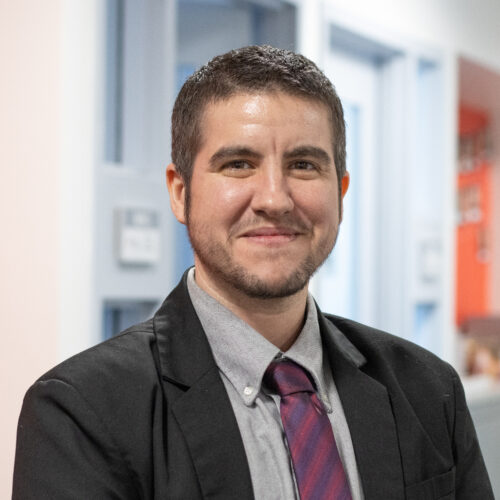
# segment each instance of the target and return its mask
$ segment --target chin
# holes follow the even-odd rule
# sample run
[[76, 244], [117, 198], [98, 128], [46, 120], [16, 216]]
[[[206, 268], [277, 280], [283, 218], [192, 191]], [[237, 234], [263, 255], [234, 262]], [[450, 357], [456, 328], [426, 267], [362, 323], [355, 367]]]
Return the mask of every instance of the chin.
[[272, 273], [253, 273], [240, 267], [234, 269], [230, 276], [225, 275], [229, 280], [232, 286], [246, 295], [253, 298], [282, 298], [291, 296], [302, 290], [307, 286], [310, 276], [309, 270], [300, 269], [296, 269], [292, 272], [288, 271], [285, 275], [281, 274], [277, 275], [276, 270]]

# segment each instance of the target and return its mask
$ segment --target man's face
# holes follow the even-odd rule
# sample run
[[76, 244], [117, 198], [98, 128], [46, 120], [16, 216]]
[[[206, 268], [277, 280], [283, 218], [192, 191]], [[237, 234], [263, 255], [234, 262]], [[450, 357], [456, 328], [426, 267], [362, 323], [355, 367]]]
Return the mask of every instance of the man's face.
[[[325, 260], [334, 246], [340, 220], [337, 177], [334, 163], [331, 130], [327, 108], [321, 103], [277, 92], [260, 94], [241, 94], [207, 105], [201, 122], [202, 144], [194, 162], [190, 190], [190, 206], [173, 208], [177, 218], [187, 224], [189, 235], [195, 254], [196, 269], [216, 292], [227, 296], [237, 290], [251, 297], [283, 297], [291, 295], [304, 288], [312, 274]], [[180, 204], [185, 201], [186, 189], [178, 189]], [[348, 184], [347, 175], [342, 184], [344, 194]]]

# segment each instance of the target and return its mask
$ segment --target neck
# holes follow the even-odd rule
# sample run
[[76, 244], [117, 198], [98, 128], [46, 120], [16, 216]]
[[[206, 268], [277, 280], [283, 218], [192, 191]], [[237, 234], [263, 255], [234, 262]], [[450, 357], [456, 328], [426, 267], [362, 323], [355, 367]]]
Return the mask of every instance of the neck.
[[305, 318], [307, 299], [307, 287], [288, 297], [272, 298], [259, 298], [251, 297], [236, 289], [224, 290], [214, 285], [201, 269], [196, 267], [195, 280], [199, 287], [214, 298], [237, 316], [248, 324], [274, 345], [284, 352], [290, 348], [298, 336], [302, 328]]

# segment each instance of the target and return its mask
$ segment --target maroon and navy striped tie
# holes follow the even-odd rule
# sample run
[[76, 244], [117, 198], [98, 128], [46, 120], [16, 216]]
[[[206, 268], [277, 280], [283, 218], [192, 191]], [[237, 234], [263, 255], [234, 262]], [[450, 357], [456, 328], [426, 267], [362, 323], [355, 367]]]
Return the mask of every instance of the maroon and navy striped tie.
[[291, 360], [271, 362], [266, 371], [264, 379], [269, 388], [279, 394], [281, 399], [280, 408], [281, 417], [291, 456], [301, 500], [352, 500], [346, 476], [338, 451], [329, 419], [320, 401], [317, 396], [312, 383], [306, 371]]

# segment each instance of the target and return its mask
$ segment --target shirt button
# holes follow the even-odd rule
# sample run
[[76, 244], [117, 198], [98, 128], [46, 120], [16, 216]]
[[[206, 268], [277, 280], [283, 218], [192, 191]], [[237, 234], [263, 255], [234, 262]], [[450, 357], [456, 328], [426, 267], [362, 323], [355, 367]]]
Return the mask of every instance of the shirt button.
[[249, 396], [253, 393], [254, 389], [252, 387], [248, 386], [244, 388], [243, 392], [245, 396]]

